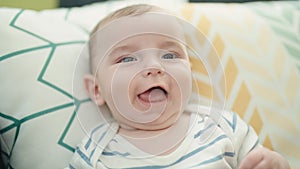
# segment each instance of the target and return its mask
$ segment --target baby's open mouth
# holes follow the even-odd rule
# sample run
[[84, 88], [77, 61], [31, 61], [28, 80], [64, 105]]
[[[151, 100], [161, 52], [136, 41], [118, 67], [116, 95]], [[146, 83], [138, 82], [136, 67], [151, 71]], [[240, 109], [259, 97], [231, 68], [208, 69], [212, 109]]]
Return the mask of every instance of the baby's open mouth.
[[159, 86], [155, 86], [157, 87], [152, 87], [140, 94], [138, 94], [139, 100], [140, 98], [143, 102], [150, 103], [160, 102], [166, 100], [168, 95], [167, 91], [163, 88]]

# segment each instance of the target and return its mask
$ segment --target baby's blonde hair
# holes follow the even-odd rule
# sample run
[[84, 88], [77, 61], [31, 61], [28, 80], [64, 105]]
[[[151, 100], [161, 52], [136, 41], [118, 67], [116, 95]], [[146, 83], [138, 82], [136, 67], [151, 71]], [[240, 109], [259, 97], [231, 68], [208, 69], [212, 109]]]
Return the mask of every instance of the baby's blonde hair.
[[92, 51], [94, 41], [93, 40], [94, 35], [98, 32], [97, 31], [104, 27], [104, 26], [117, 19], [128, 16], [138, 16], [154, 10], [162, 10], [162, 9], [156, 6], [145, 4], [135, 4], [137, 5], [133, 5], [125, 7], [115, 11], [104, 18], [98, 22], [98, 23], [91, 32], [90, 35], [88, 45], [89, 45], [90, 61], [90, 71], [93, 73], [97, 72], [96, 71], [95, 65], [93, 64], [95, 60], [93, 56], [95, 56], [95, 55]]

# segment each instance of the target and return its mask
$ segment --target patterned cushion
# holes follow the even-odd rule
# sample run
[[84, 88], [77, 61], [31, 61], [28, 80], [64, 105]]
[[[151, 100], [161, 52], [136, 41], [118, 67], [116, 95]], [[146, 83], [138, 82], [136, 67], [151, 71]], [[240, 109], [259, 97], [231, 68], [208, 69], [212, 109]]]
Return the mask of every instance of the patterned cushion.
[[[300, 2], [269, 2], [267, 3], [225, 4], [208, 4], [204, 5], [194, 4], [188, 4], [182, 10], [183, 15], [203, 33], [211, 43], [213, 48], [206, 49], [206, 44], [201, 37], [191, 35], [187, 38], [190, 42], [193, 48], [201, 48], [207, 50], [203, 57], [206, 62], [196, 59], [192, 59], [193, 65], [198, 65], [193, 69], [196, 76], [200, 95], [206, 104], [210, 104], [212, 97], [217, 100], [226, 100], [224, 107], [235, 111], [247, 122], [254, 127], [260, 138], [262, 144], [281, 153], [288, 158], [293, 168], [299, 168], [300, 153], [300, 145], [298, 141], [300, 137], [299, 133], [300, 129], [299, 122], [300, 118], [300, 54], [300, 27], [299, 23], [300, 19]], [[218, 87], [224, 85], [223, 90], [217, 89], [211, 81], [219, 82]], [[219, 59], [220, 65], [213, 58], [215, 54]]]
[[[97, 109], [88, 98], [83, 89], [81, 79], [83, 74], [87, 72], [87, 57], [85, 48], [88, 33], [96, 23], [100, 19], [111, 11], [124, 6], [129, 3], [112, 1], [78, 8], [47, 10], [39, 12], [27, 10], [0, 8], [0, 33], [1, 37], [0, 64], [0, 131], [3, 154], [6, 159], [10, 159], [9, 166], [15, 169], [30, 169], [41, 168], [45, 169], [62, 168], [67, 165], [76, 144], [80, 141], [82, 136], [101, 118]], [[195, 49], [200, 48], [206, 51], [202, 56], [208, 62], [204, 62], [195, 56], [191, 56], [193, 71], [199, 90], [194, 92], [194, 96], [200, 95], [202, 104], [210, 104], [212, 99], [223, 102], [225, 108], [238, 112], [243, 119], [253, 125], [264, 145], [282, 153], [287, 157], [293, 168], [300, 168], [300, 145], [298, 141], [300, 137], [300, 106], [299, 102], [300, 98], [300, 27], [299, 2], [276, 2], [233, 4], [190, 4], [173, 6], [172, 9], [194, 25], [209, 40], [204, 42], [199, 36], [187, 33], [187, 39], [191, 47]], [[217, 89], [211, 82], [213, 78], [222, 88]], [[217, 56], [219, 64], [211, 59], [213, 55]], [[169, 8], [170, 2], [161, 5]]]
[[80, 29], [61, 20], [52, 20], [37, 13], [32, 11], [16, 9], [1, 9], [0, 13], [1, 23], [1, 28], [0, 32], [1, 36], [0, 78], [2, 83], [0, 89], [1, 93], [0, 114], [0, 129], [3, 152], [4, 155], [11, 160], [10, 164], [10, 168], [62, 168], [62, 164], [66, 164], [70, 157], [71, 151], [74, 151], [74, 145], [81, 136], [76, 134], [80, 129], [71, 127], [74, 123], [75, 112], [87, 102], [87, 97], [83, 95], [73, 95], [72, 88], [73, 74], [76, 61], [87, 38], [87, 34]]

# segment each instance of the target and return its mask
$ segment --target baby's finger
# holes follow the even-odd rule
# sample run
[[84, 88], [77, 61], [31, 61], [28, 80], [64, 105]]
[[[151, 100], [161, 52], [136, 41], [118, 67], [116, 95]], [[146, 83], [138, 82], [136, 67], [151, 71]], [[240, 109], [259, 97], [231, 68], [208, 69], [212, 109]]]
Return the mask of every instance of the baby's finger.
[[242, 161], [239, 167], [239, 169], [252, 169], [256, 167], [261, 161], [263, 161], [264, 156], [262, 152], [261, 148], [256, 148], [258, 149], [255, 149], [248, 154]]
[[271, 167], [273, 166], [270, 166], [268, 163], [267, 164], [265, 160], [261, 160], [263, 161], [260, 161], [257, 165], [252, 168], [253, 169], [275, 169]]

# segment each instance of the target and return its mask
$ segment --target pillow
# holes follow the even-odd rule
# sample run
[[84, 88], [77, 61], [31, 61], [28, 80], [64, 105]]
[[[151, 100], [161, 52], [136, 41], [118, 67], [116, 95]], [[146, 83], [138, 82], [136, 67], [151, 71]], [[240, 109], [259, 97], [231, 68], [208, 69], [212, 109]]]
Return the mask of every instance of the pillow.
[[[0, 33], [1, 37], [0, 66], [0, 135], [4, 157], [9, 160], [9, 168], [36, 169], [45, 169], [62, 168], [67, 166], [76, 145], [90, 128], [102, 118], [97, 108], [88, 98], [84, 91], [82, 84], [82, 77], [88, 70], [88, 57], [85, 45], [90, 31], [97, 22], [108, 13], [116, 9], [139, 1], [114, 1], [94, 4], [78, 8], [70, 8], [39, 11], [4, 8], [0, 8]], [[299, 159], [300, 145], [297, 141], [300, 136], [299, 119], [300, 82], [298, 54], [300, 37], [299, 26], [299, 4], [295, 2], [276, 2], [233, 4], [186, 4], [169, 1], [163, 3], [156, 1], [148, 1], [146, 3], [159, 4], [180, 14], [202, 32], [206, 37], [210, 46], [204, 56], [213, 70], [213, 74], [209, 76], [203, 62], [196, 57], [190, 56], [196, 81], [199, 88], [199, 93], [194, 92], [195, 98], [199, 95], [203, 104], [210, 105], [213, 92], [217, 93], [217, 100], [227, 99], [223, 107], [236, 111], [247, 122], [253, 125], [264, 145], [281, 153], [287, 157], [293, 168], [300, 168]], [[190, 34], [186, 36], [193, 48], [204, 45], [198, 36]], [[220, 91], [214, 88], [210, 82], [214, 76], [219, 81], [221, 86], [226, 85], [225, 89]], [[209, 60], [210, 56], [215, 54], [219, 57], [221, 65]]]
[[[299, 114], [300, 110], [299, 102], [300, 98], [300, 59], [299, 55], [300, 51], [300, 29], [299, 20], [300, 4], [297, 0], [289, 2], [263, 2], [236, 4], [189, 4], [182, 9], [183, 16], [188, 20], [206, 35], [208, 39], [213, 45], [214, 48], [206, 52], [207, 61], [214, 71], [213, 75], [209, 75], [205, 67], [204, 63], [196, 59], [192, 59], [193, 65], [197, 65], [194, 71], [198, 81], [200, 98], [209, 102], [213, 95], [217, 99], [226, 99], [224, 107], [235, 111], [247, 122], [254, 127], [259, 136], [261, 143], [265, 146], [281, 153], [289, 160], [292, 168], [300, 168], [300, 144], [297, 140], [300, 138]], [[212, 77], [218, 79], [221, 86], [223, 82], [223, 72], [225, 75], [225, 91], [220, 91], [214, 88], [210, 81]], [[190, 40], [194, 47], [204, 46], [203, 41], [196, 36], [191, 36]], [[216, 51], [222, 65], [215, 64], [215, 61], [210, 59]]]
[[61, 168], [66, 165], [74, 149], [74, 144], [76, 144], [83, 134], [74, 119], [77, 110], [91, 111], [85, 108], [89, 101], [86, 95], [83, 94], [73, 95], [72, 88], [74, 68], [78, 57], [87, 39], [87, 33], [63, 20], [56, 20], [42, 16], [37, 12], [27, 10], [2, 8], [0, 12], [1, 23], [1, 28], [0, 32], [1, 36], [0, 78], [2, 83], [0, 89], [1, 94], [0, 113], [0, 129], [3, 153], [5, 157], [10, 159], [9, 168]]

